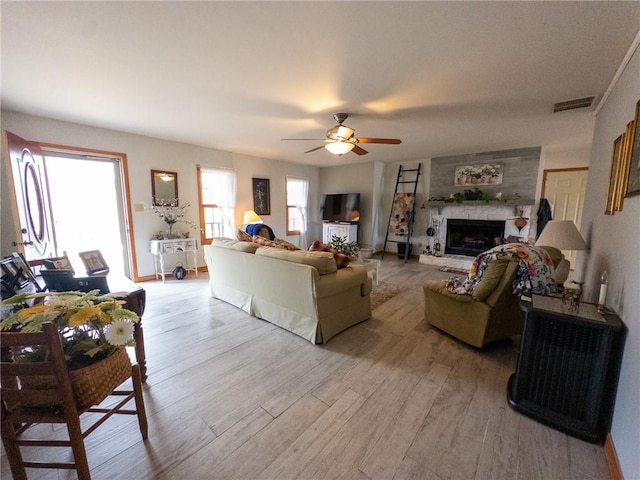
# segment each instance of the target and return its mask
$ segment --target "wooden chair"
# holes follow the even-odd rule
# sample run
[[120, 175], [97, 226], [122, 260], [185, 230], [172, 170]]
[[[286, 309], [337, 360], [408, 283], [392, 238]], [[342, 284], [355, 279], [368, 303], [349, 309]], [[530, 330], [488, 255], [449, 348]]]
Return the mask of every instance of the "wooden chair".
[[[61, 342], [56, 326], [50, 323], [44, 325], [43, 331], [38, 333], [4, 332], [0, 333], [3, 355], [1, 366], [1, 435], [14, 480], [27, 480], [25, 468], [76, 469], [79, 480], [90, 480], [90, 473], [83, 439], [114, 414], [137, 415], [142, 438], [146, 441], [148, 428], [142, 393], [140, 367], [136, 364], [132, 366], [131, 376], [134, 390], [114, 390], [111, 394], [125, 397], [110, 408], [77, 408]], [[73, 462], [45, 462], [23, 461], [21, 447], [42, 447], [70, 447], [73, 455]], [[69, 440], [47, 439], [25, 439], [22, 435], [29, 427], [38, 423], [66, 423]], [[44, 346], [48, 352], [43, 362], [13, 362], [12, 351], [31, 346]], [[46, 389], [29, 387], [28, 378], [43, 375], [55, 377], [57, 385], [47, 385]], [[83, 431], [79, 417], [86, 412], [95, 412], [104, 414]], [[124, 406], [134, 398], [136, 410], [124, 410]]]

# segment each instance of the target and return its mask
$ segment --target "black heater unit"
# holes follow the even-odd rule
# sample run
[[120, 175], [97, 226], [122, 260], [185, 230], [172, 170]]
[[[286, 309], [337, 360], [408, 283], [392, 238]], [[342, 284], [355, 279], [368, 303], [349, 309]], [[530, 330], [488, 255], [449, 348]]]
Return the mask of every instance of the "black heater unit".
[[525, 325], [516, 372], [510, 378], [507, 392], [509, 404], [516, 410], [540, 422], [576, 437], [592, 442], [601, 442], [609, 427], [615, 394], [623, 345], [622, 322], [615, 314], [599, 314], [593, 304], [581, 304], [578, 313], [570, 312], [561, 299], [534, 295], [533, 302], [521, 302], [526, 314]]

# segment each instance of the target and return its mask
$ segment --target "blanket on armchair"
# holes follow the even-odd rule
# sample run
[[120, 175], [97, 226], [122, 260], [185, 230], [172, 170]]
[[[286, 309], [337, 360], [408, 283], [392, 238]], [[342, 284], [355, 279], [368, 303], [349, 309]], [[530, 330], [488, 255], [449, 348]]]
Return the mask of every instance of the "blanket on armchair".
[[487, 265], [490, 261], [499, 257], [509, 256], [518, 259], [519, 264], [517, 273], [513, 285], [513, 294], [520, 295], [525, 292], [529, 292], [537, 294], [548, 295], [555, 292], [555, 281], [551, 279], [554, 269], [553, 262], [547, 251], [542, 248], [520, 243], [509, 243], [500, 245], [478, 255], [474, 260], [467, 278], [463, 280], [457, 277], [450, 278], [448, 285], [448, 289], [451, 293], [471, 295], [475, 287], [480, 281]]

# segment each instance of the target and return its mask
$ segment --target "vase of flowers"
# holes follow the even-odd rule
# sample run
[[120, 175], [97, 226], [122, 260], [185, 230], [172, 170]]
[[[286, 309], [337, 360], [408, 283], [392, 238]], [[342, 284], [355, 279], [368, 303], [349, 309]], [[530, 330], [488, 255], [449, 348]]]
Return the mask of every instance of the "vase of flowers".
[[190, 205], [188, 202], [182, 205], [183, 206], [178, 205], [178, 198], [171, 201], [162, 200], [160, 204], [152, 206], [150, 210], [151, 212], [161, 218], [168, 225], [168, 230], [166, 233], [165, 238], [172, 239], [181, 237], [184, 235], [174, 231], [174, 226], [178, 223], [183, 223], [194, 229], [198, 229], [197, 225], [185, 218], [185, 210]]
[[[131, 363], [124, 347], [134, 345], [133, 332], [134, 324], [140, 320], [137, 314], [123, 307], [125, 302], [114, 295], [99, 295], [98, 290], [87, 292], [46, 292], [16, 295], [2, 302], [4, 308], [9, 310], [0, 324], [0, 329], [27, 333], [41, 331], [43, 324], [49, 322], [55, 324], [59, 332], [78, 406], [82, 408], [99, 403], [131, 374]], [[12, 352], [15, 362], [41, 361], [47, 352], [38, 348]], [[50, 388], [53, 377], [42, 377], [38, 388]]]

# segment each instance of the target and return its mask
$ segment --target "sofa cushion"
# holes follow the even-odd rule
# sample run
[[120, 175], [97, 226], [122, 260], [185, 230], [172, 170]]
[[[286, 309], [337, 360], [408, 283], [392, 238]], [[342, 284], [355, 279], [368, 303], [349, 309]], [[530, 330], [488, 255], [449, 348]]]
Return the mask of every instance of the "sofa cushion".
[[278, 248], [292, 251], [297, 250], [301, 250], [299, 247], [285, 240], [278, 238], [277, 237], [274, 241], [275, 243], [275, 247]]
[[489, 262], [483, 272], [481, 280], [478, 283], [474, 288], [472, 294], [472, 298], [477, 301], [485, 301], [487, 297], [491, 294], [498, 284], [503, 275], [508, 264], [512, 260], [508, 258], [496, 258]]
[[252, 238], [252, 242], [260, 246], [271, 247], [275, 247], [275, 242], [264, 237], [256, 235], [255, 234]]
[[335, 261], [331, 252], [317, 252], [301, 250], [291, 251], [283, 249], [264, 247], [259, 247], [255, 253], [256, 255], [263, 256], [290, 262], [308, 265], [317, 269], [320, 275], [325, 275], [337, 272], [337, 266]]
[[332, 252], [338, 269], [344, 268], [348, 265], [350, 261], [350, 257], [341, 253], [325, 244], [321, 243], [319, 240], [315, 240], [309, 248], [309, 251]]
[[221, 238], [215, 238], [212, 243], [212, 246], [216, 248], [225, 248], [240, 251], [242, 252], [254, 254], [259, 247], [258, 245], [248, 242], [225, 238], [219, 237]]

